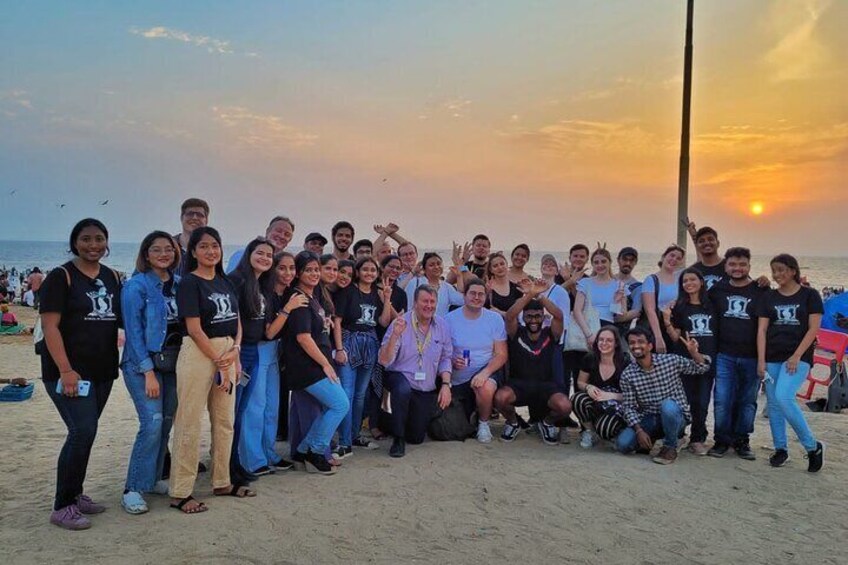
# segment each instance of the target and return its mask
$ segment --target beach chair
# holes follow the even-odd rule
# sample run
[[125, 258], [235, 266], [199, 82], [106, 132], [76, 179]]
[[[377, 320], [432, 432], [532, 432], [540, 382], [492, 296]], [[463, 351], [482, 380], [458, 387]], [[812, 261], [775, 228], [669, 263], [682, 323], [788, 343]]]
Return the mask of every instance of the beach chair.
[[[805, 400], [810, 400], [816, 385], [829, 386], [832, 381], [844, 374], [845, 368], [843, 363], [846, 350], [848, 346], [848, 334], [822, 329], [817, 334], [816, 349], [813, 360], [813, 364], [806, 378], [806, 389], [802, 392], [798, 392], [796, 396]], [[813, 370], [816, 365], [827, 367], [828, 371], [826, 376], [822, 377], [816, 376]]]

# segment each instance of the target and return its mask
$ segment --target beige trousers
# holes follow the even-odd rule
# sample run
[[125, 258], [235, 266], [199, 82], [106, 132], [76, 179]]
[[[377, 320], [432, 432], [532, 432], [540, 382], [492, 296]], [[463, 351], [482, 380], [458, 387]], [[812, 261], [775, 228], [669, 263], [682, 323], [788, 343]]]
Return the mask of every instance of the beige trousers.
[[[230, 486], [230, 458], [233, 440], [235, 396], [235, 384], [231, 395], [215, 386], [215, 376], [218, 370], [214, 362], [201, 351], [191, 337], [184, 337], [177, 362], [176, 372], [178, 407], [175, 415], [172, 459], [170, 475], [170, 496], [181, 499], [190, 496], [194, 489], [199, 459], [199, 444], [204, 408], [208, 408], [212, 437], [212, 467], [211, 472], [213, 489]], [[211, 346], [221, 355], [233, 346], [233, 338], [210, 338]], [[221, 376], [235, 383], [235, 365]]]

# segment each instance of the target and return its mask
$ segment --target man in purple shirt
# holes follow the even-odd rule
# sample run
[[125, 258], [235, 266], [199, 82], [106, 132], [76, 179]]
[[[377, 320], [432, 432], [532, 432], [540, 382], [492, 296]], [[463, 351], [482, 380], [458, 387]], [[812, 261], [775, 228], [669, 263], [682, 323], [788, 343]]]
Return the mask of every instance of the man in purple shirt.
[[422, 285], [415, 289], [413, 311], [395, 319], [390, 325], [384, 337], [378, 359], [385, 368], [383, 380], [391, 395], [391, 415], [393, 442], [389, 452], [391, 457], [404, 457], [406, 441], [412, 444], [420, 444], [424, 440], [429, 422], [436, 413], [436, 407], [445, 408], [451, 403], [451, 367], [452, 343], [449, 327], [444, 319], [435, 315], [437, 300], [437, 290], [428, 285]]

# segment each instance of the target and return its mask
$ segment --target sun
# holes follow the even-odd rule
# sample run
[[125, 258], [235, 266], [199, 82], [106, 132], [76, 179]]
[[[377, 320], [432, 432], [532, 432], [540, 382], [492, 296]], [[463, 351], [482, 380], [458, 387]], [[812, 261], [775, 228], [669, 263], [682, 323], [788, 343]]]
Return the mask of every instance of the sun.
[[750, 211], [753, 215], [758, 216], [764, 213], [764, 207], [762, 203], [760, 202], [753, 202], [750, 206]]

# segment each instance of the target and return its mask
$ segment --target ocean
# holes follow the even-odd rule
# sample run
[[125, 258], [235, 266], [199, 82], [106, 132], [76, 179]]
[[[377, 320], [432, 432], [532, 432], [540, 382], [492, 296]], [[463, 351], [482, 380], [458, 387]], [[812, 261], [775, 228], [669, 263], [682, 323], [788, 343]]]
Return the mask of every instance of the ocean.
[[[0, 240], [0, 270], [7, 270], [13, 267], [23, 270], [38, 266], [43, 270], [50, 269], [69, 260], [71, 256], [67, 250], [67, 242], [21, 241], [8, 241]], [[797, 256], [803, 273], [814, 287], [819, 288], [827, 286], [848, 286], [848, 257], [829, 257]], [[114, 242], [110, 244], [111, 255], [103, 261], [111, 267], [123, 272], [132, 272], [138, 250], [138, 243]], [[634, 274], [638, 279], [656, 271], [659, 253], [642, 253]], [[551, 253], [562, 262], [567, 256], [567, 251], [563, 250], [553, 251], [533, 251], [526, 270], [530, 273], [538, 276], [541, 256], [546, 253]], [[769, 264], [770, 256], [755, 255], [752, 259], [752, 276], [770, 275]], [[239, 246], [225, 245], [225, 261]], [[451, 252], [447, 250], [437, 250], [447, 264], [450, 260]], [[421, 256], [426, 248], [420, 248]], [[690, 249], [690, 256], [694, 252]]]

